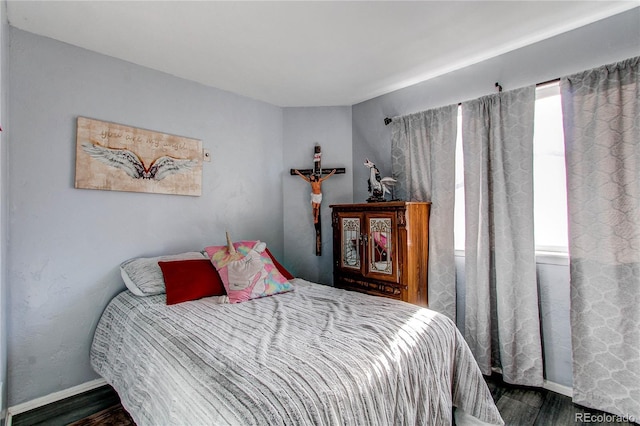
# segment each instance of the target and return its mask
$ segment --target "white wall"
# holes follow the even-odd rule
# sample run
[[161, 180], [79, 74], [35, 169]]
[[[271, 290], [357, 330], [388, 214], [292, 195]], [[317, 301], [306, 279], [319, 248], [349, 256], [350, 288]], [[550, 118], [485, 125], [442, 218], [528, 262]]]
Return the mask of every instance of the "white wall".
[[[119, 263], [129, 258], [203, 249], [207, 245], [224, 243], [224, 232], [227, 228], [234, 239], [258, 239], [266, 241], [277, 258], [283, 253], [283, 144], [281, 108], [221, 91], [12, 28], [9, 64], [11, 126], [6, 130], [10, 142], [8, 199], [9, 217], [8, 284], [8, 402], [10, 406], [97, 378], [89, 364], [89, 347], [96, 322], [108, 301], [124, 287], [118, 269]], [[198, 197], [74, 189], [76, 116], [84, 116], [202, 140], [212, 154], [212, 162], [203, 164], [202, 196]]]
[[[284, 256], [287, 266], [294, 275], [315, 282], [326, 284], [333, 284], [332, 265], [333, 242], [330, 204], [349, 203], [353, 201], [353, 175], [351, 151], [351, 107], [312, 107], [308, 108], [284, 108], [284, 153], [285, 175], [283, 179], [285, 246]], [[313, 168], [313, 160], [314, 146], [317, 142], [322, 148], [322, 168], [346, 168], [346, 174], [334, 175], [322, 183], [323, 200], [321, 205], [322, 247], [322, 256], [315, 256], [315, 232], [310, 201], [310, 185], [297, 176], [291, 176], [289, 172], [291, 168], [308, 169]]]
[[[629, 11], [538, 43], [445, 75], [353, 106], [354, 201], [362, 201], [368, 196], [366, 184], [367, 172], [361, 160], [374, 157], [382, 175], [391, 175], [390, 130], [384, 125], [383, 118], [403, 115], [477, 98], [495, 92], [494, 82], [498, 82], [507, 90], [551, 80], [573, 73], [640, 55], [640, 7]], [[546, 374], [548, 380], [566, 386], [572, 386], [569, 315], [568, 266], [539, 264], [538, 271]], [[464, 280], [463, 259], [457, 257], [458, 289], [458, 313], [464, 309]]]

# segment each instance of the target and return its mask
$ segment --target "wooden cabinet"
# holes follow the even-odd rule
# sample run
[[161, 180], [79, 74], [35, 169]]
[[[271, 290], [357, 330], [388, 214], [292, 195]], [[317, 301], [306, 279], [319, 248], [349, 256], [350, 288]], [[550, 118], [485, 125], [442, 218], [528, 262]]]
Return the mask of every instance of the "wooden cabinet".
[[420, 202], [392, 202], [331, 205], [334, 243], [333, 254], [334, 287], [363, 292], [374, 295], [393, 298], [427, 307], [428, 224], [430, 203]]

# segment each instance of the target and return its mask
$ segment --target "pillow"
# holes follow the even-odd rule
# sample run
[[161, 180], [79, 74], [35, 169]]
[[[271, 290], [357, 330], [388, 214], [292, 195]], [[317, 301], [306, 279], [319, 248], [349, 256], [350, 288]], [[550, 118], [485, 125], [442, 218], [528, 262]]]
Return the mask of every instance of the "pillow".
[[164, 261], [194, 259], [201, 259], [206, 257], [203, 253], [197, 252], [185, 252], [187, 253], [146, 258], [133, 258], [126, 261], [120, 265], [121, 275], [128, 289], [136, 296], [148, 296], [165, 293], [165, 285], [162, 272], [158, 264], [159, 261]]
[[220, 275], [229, 299], [229, 303], [237, 303], [281, 293], [292, 291], [293, 287], [283, 275], [279, 272], [271, 258], [266, 252], [266, 243], [258, 241], [240, 241], [232, 244], [236, 253], [230, 253], [227, 246], [214, 246], [206, 247], [205, 250], [210, 257], [212, 263]]
[[174, 261], [159, 261], [158, 264], [162, 272], [166, 289], [166, 304], [170, 305], [211, 296], [220, 296], [226, 294], [225, 289], [219, 275], [209, 259], [204, 258], [202, 259], [194, 259]]
[[269, 250], [268, 248], [264, 248], [267, 254], [271, 259], [274, 265], [283, 276], [288, 280], [290, 280], [294, 278], [294, 277], [284, 266], [279, 263]]

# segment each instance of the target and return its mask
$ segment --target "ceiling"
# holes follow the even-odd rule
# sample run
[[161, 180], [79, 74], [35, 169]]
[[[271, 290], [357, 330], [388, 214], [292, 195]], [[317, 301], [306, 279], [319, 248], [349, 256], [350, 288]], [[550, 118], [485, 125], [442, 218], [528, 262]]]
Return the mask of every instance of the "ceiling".
[[277, 1], [40, 1], [8, 0], [7, 7], [8, 22], [15, 27], [180, 77], [280, 106], [326, 106], [351, 105], [446, 73], [539, 41], [638, 6], [638, 1]]

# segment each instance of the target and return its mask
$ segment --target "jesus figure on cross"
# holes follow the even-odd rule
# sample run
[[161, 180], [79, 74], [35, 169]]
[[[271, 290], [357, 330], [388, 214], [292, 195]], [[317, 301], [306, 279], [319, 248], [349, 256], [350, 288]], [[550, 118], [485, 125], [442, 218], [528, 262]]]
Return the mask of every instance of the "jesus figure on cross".
[[311, 202], [313, 211], [314, 223], [318, 223], [318, 220], [322, 198], [321, 186], [322, 182], [330, 177], [337, 172], [335, 168], [327, 175], [323, 177], [318, 177], [314, 174], [312, 174], [308, 177], [301, 173], [297, 169], [293, 171], [306, 181], [310, 183], [312, 189], [311, 196]]

